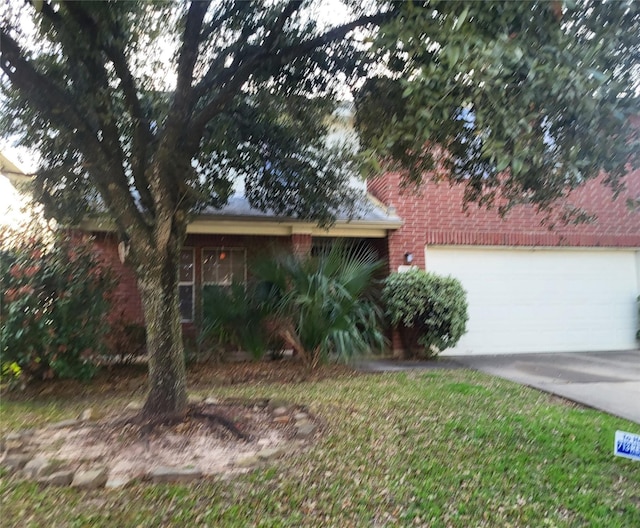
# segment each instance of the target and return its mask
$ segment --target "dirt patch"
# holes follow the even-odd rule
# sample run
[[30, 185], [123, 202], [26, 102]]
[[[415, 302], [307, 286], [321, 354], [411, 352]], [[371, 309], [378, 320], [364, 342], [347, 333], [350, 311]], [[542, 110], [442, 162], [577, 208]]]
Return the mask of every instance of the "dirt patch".
[[97, 422], [84, 422], [68, 425], [63, 423], [36, 430], [29, 434], [21, 450], [54, 462], [58, 466], [75, 472], [100, 467], [107, 467], [110, 481], [125, 483], [133, 479], [145, 479], [157, 468], [196, 468], [203, 476], [218, 475], [223, 476], [246, 471], [269, 459], [287, 455], [304, 447], [317, 431], [317, 421], [304, 407], [271, 402], [267, 400], [253, 401], [228, 400], [218, 403], [199, 403], [191, 405], [184, 419], [153, 422], [138, 421], [133, 415], [128, 419], [107, 418]]

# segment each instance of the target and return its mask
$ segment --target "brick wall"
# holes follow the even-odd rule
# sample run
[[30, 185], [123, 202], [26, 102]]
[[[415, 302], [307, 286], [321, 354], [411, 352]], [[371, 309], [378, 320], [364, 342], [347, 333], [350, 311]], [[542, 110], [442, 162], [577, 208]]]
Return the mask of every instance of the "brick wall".
[[[202, 269], [201, 264], [202, 248], [245, 248], [247, 252], [247, 261], [249, 269], [252, 260], [266, 254], [281, 250], [291, 251], [295, 248], [301, 252], [306, 246], [310, 251], [311, 243], [311, 236], [301, 238], [297, 235], [289, 237], [244, 236], [237, 235], [189, 235], [183, 247], [195, 249], [195, 286], [196, 296], [195, 303], [196, 311], [195, 318], [197, 322], [201, 318], [199, 292], [201, 288]], [[129, 267], [120, 262], [117, 249], [118, 243], [117, 237], [110, 233], [93, 233], [96, 252], [102, 261], [110, 267], [116, 276], [117, 286], [113, 296], [112, 312], [110, 316], [112, 320], [121, 319], [128, 322], [143, 324], [144, 320], [142, 305], [134, 273]], [[187, 336], [195, 333], [194, 323], [184, 323], [182, 328]]]
[[144, 320], [141, 301], [134, 273], [131, 269], [121, 263], [118, 254], [118, 241], [115, 235], [108, 233], [94, 233], [94, 246], [99, 257], [105, 264], [109, 266], [115, 275], [117, 286], [112, 297], [112, 311], [109, 319], [116, 320], [121, 317], [124, 321], [138, 324], [142, 324]]
[[598, 217], [592, 224], [566, 225], [559, 220], [562, 203], [552, 215], [550, 224], [542, 225], [545, 215], [528, 206], [519, 206], [513, 209], [502, 219], [495, 209], [489, 210], [471, 204], [467, 212], [463, 211], [463, 186], [429, 182], [425, 183], [417, 192], [412, 188], [402, 190], [399, 175], [391, 172], [368, 183], [368, 190], [386, 205], [394, 207], [404, 222], [403, 226], [389, 236], [389, 256], [391, 270], [403, 264], [405, 253], [413, 253], [415, 265], [424, 268], [424, 246], [430, 245], [531, 246], [608, 247], [640, 247], [640, 212], [631, 211], [626, 204], [627, 197], [640, 198], [640, 171], [635, 171], [625, 178], [626, 190], [614, 200], [612, 191], [599, 180], [593, 180], [572, 192], [565, 203], [582, 208]]

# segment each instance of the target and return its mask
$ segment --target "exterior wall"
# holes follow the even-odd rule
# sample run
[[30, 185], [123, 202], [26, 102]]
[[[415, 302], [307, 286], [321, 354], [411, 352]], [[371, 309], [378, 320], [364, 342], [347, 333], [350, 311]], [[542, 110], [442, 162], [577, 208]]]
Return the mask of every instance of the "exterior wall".
[[[183, 247], [194, 249], [194, 287], [195, 293], [194, 312], [194, 323], [183, 323], [183, 331], [186, 336], [194, 337], [198, 323], [202, 317], [200, 292], [202, 288], [202, 250], [208, 248], [245, 248], [247, 253], [247, 269], [250, 274], [252, 260], [280, 251], [292, 252], [299, 255], [310, 254], [314, 238], [309, 234], [294, 234], [289, 236], [208, 235], [202, 234], [188, 235]], [[117, 249], [118, 243], [117, 237], [111, 233], [93, 233], [95, 248], [100, 257], [114, 272], [118, 283], [113, 298], [112, 320], [120, 319], [131, 323], [144, 324], [144, 319], [142, 306], [134, 273], [129, 267], [120, 262]], [[385, 239], [366, 239], [376, 251], [381, 259], [385, 259], [387, 247]]]
[[112, 311], [110, 318], [114, 320], [121, 319], [130, 323], [143, 324], [144, 319], [141, 301], [135, 276], [131, 269], [121, 263], [118, 254], [118, 241], [115, 235], [110, 233], [94, 233], [93, 238], [96, 251], [102, 261], [111, 268], [117, 282], [117, 286], [112, 297]]
[[[568, 225], [558, 222], [552, 228], [542, 223], [546, 214], [537, 213], [533, 207], [521, 206], [513, 209], [503, 218], [494, 210], [483, 209], [474, 204], [470, 205], [467, 211], [463, 210], [463, 186], [427, 182], [417, 191], [413, 188], [402, 189], [400, 174], [390, 173], [368, 182], [368, 191], [387, 206], [395, 208], [397, 213], [403, 220], [403, 226], [388, 236], [388, 253], [389, 271], [397, 271], [400, 266], [407, 265], [404, 254], [413, 253], [413, 265], [425, 269], [425, 248], [433, 245], [464, 246], [568, 247], [623, 247], [640, 248], [640, 212], [627, 208], [626, 198], [640, 198], [640, 171], [635, 171], [625, 178], [626, 189], [614, 200], [612, 191], [598, 180], [593, 180], [571, 193], [567, 202], [597, 216], [597, 220], [591, 224]], [[402, 344], [396, 331], [391, 333], [391, 345], [394, 353], [401, 354]], [[637, 271], [640, 275], [640, 259]], [[556, 221], [560, 214], [556, 211]]]
[[566, 225], [562, 223], [560, 206], [553, 212], [550, 223], [543, 225], [545, 214], [536, 212], [534, 208], [529, 206], [515, 207], [502, 219], [496, 210], [481, 209], [475, 204], [470, 205], [467, 212], [463, 211], [463, 186], [444, 183], [426, 182], [419, 191], [401, 188], [399, 175], [395, 173], [387, 174], [369, 182], [368, 191], [388, 206], [394, 207], [404, 222], [403, 226], [389, 236], [389, 256], [391, 269], [395, 270], [404, 263], [404, 253], [413, 253], [414, 258], [413, 265], [424, 268], [424, 247], [431, 245], [515, 246], [532, 247], [640, 247], [640, 212], [629, 210], [626, 201], [627, 197], [640, 197], [640, 170], [626, 176], [625, 183], [627, 188], [614, 200], [612, 191], [598, 180], [593, 180], [572, 192], [567, 200], [567, 204], [583, 208], [589, 213], [597, 216], [596, 221], [588, 224]]

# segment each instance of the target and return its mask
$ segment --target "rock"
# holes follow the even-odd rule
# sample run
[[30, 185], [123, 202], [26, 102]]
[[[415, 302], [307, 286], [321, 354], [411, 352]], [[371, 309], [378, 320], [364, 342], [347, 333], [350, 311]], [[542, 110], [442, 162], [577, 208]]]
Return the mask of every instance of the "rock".
[[135, 412], [142, 410], [143, 406], [143, 402], [133, 401], [128, 404], [125, 408], [126, 411], [137, 411]]
[[256, 457], [261, 460], [265, 460], [272, 459], [276, 458], [280, 456], [284, 453], [284, 449], [275, 447], [277, 448], [267, 448], [263, 449], [257, 453], [256, 452]]
[[106, 483], [105, 488], [110, 489], [114, 489], [126, 487], [134, 478], [124, 475], [116, 475], [114, 476], [110, 476]]
[[51, 424], [48, 427], [51, 429], [59, 429], [68, 427], [72, 427], [79, 424], [79, 420], [75, 419], [69, 419]]
[[235, 465], [238, 467], [246, 468], [255, 466], [259, 464], [260, 460], [256, 455], [247, 455], [240, 457], [236, 460]]
[[74, 476], [74, 472], [70, 470], [64, 470], [60, 471], [57, 471], [47, 476], [42, 477], [36, 480], [39, 482], [46, 485], [59, 486], [67, 486], [71, 484], [73, 480]]
[[205, 404], [208, 405], [215, 405], [219, 404], [219, 400], [217, 398], [213, 397], [207, 397], [204, 401]]
[[190, 394], [187, 398], [187, 402], [190, 406], [191, 405], [199, 403], [203, 401], [203, 397], [194, 394]]
[[108, 479], [108, 473], [106, 468], [97, 468], [86, 471], [79, 471], [75, 473], [71, 486], [73, 487], [85, 489], [96, 489], [104, 486]]
[[79, 415], [78, 420], [83, 421], [88, 421], [93, 419], [94, 418], [94, 414], [92, 408], [87, 408]]
[[50, 475], [54, 472], [56, 468], [54, 464], [52, 464], [50, 460], [42, 456], [36, 456], [24, 465], [23, 472], [26, 478], [35, 479]]
[[289, 422], [290, 421], [290, 417], [287, 415], [283, 415], [281, 416], [276, 416], [273, 420], [274, 423], [284, 424]]
[[282, 400], [274, 399], [270, 399], [267, 405], [267, 406], [269, 410], [273, 411], [276, 409], [281, 408], [285, 408], [285, 409], [289, 407], [289, 403]]
[[152, 470], [148, 473], [148, 477], [155, 483], [176, 482], [184, 483], [193, 481], [202, 478], [202, 472], [196, 468], [187, 468], [167, 467], [161, 466]]
[[297, 434], [298, 437], [306, 438], [312, 435], [316, 428], [314, 424], [308, 421], [301, 421], [296, 424]]
[[298, 412], [294, 414], [294, 419], [298, 421], [302, 420], [306, 420], [308, 419], [308, 415], [306, 413], [300, 412]]
[[0, 444], [0, 451], [5, 452], [9, 454], [14, 453], [20, 453], [24, 451], [24, 442], [22, 434], [17, 432], [10, 432], [3, 438]]
[[91, 447], [87, 447], [80, 452], [77, 457], [77, 460], [82, 461], [93, 461], [98, 460], [104, 457], [104, 449], [97, 447], [89, 446]]
[[32, 455], [21, 453], [16, 454], [7, 454], [2, 462], [2, 466], [10, 470], [14, 471], [22, 469], [33, 457]]
[[288, 412], [288, 408], [283, 406], [282, 406], [274, 409], [273, 410], [273, 415], [277, 417], [280, 416], [286, 415]]

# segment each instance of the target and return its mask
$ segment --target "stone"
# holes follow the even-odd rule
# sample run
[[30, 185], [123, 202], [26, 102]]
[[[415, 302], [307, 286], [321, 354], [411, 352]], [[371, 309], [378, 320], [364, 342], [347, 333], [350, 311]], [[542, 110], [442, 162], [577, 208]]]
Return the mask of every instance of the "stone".
[[300, 412], [298, 412], [294, 414], [294, 419], [298, 421], [302, 420], [306, 420], [308, 419], [308, 415], [306, 413]]
[[135, 412], [142, 410], [143, 406], [143, 403], [138, 401], [133, 401], [128, 404], [125, 408], [126, 411], [137, 411]]
[[219, 404], [219, 400], [217, 398], [213, 397], [207, 397], [204, 401], [205, 404], [208, 405], [215, 405]]
[[46, 485], [59, 486], [68, 486], [72, 483], [74, 476], [74, 472], [70, 470], [63, 470], [61, 471], [57, 471], [47, 476], [42, 477], [37, 479], [38, 482]]
[[105, 483], [105, 488], [110, 489], [114, 489], [123, 488], [133, 481], [133, 477], [128, 476], [124, 475], [119, 475], [115, 476], [110, 476], [106, 484]]
[[51, 424], [48, 427], [51, 429], [59, 429], [63, 428], [72, 427], [79, 424], [79, 420], [75, 419], [69, 419]]
[[275, 408], [273, 411], [272, 410], [274, 416], [282, 416], [288, 413], [288, 408], [283, 406]]
[[275, 409], [282, 408], [288, 408], [289, 404], [285, 401], [276, 399], [273, 399], [268, 402], [267, 407], [268, 405], [269, 410], [274, 411]]
[[276, 458], [280, 456], [284, 453], [284, 449], [275, 447], [277, 448], [267, 448], [263, 449], [256, 453], [256, 457], [261, 460], [265, 460], [272, 459]]
[[9, 432], [2, 440], [0, 447], [0, 451], [8, 453], [19, 453], [24, 451], [24, 442], [22, 434], [15, 432]]
[[15, 454], [7, 454], [2, 462], [2, 466], [9, 470], [16, 471], [21, 469], [34, 457], [29, 454], [20, 453]]
[[93, 419], [94, 417], [94, 413], [92, 408], [87, 408], [79, 415], [78, 420], [83, 421], [88, 421]]
[[190, 482], [202, 478], [202, 472], [196, 468], [184, 468], [160, 466], [151, 470], [148, 474], [148, 477], [155, 483], [179, 482], [184, 483]]
[[255, 466], [259, 464], [260, 460], [256, 455], [247, 455], [240, 457], [236, 460], [235, 465], [238, 467], [246, 468]]
[[107, 483], [108, 477], [108, 472], [106, 468], [97, 468], [86, 471], [79, 471], [75, 473], [71, 486], [73, 487], [85, 489], [96, 489], [102, 487]]
[[311, 436], [315, 432], [316, 426], [312, 423], [308, 421], [304, 422], [298, 422], [296, 425], [297, 432], [297, 436], [304, 438]]
[[94, 461], [99, 460], [104, 457], [104, 449], [99, 447], [95, 447], [89, 446], [82, 450], [77, 456], [77, 460], [82, 461]]
[[199, 403], [203, 401], [203, 397], [193, 394], [189, 394], [187, 397], [187, 402], [190, 406], [191, 405]]
[[35, 479], [47, 476], [53, 473], [56, 468], [54, 464], [52, 464], [50, 460], [42, 456], [36, 456], [24, 465], [23, 472], [26, 478]]

